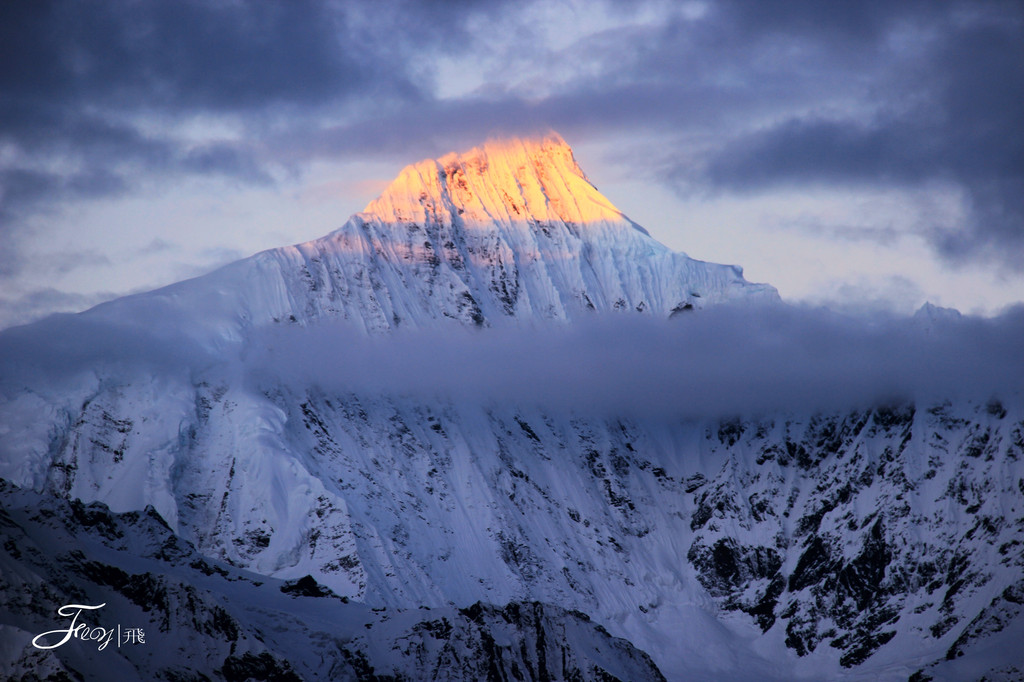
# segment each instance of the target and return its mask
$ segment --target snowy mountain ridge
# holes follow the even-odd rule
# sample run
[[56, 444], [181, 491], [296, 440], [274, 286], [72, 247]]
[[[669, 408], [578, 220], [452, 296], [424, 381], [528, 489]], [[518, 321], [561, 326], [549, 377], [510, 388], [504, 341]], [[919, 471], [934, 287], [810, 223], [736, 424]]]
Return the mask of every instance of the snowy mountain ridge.
[[378, 198], [334, 232], [313, 241], [263, 252], [196, 279], [99, 306], [89, 313], [117, 321], [138, 320], [159, 325], [170, 319], [197, 334], [204, 345], [241, 341], [249, 329], [277, 323], [299, 323], [343, 319], [364, 332], [377, 333], [399, 328], [433, 328], [453, 322], [476, 327], [505, 323], [529, 324], [551, 320], [571, 321], [592, 312], [631, 311], [661, 317], [730, 300], [779, 300], [774, 287], [744, 281], [741, 268], [698, 261], [664, 247], [619, 211], [591, 185], [575, 161], [571, 149], [557, 134], [535, 139], [494, 141], [465, 153], [409, 165]]
[[[287, 655], [304, 628], [260, 640], [262, 592], [231, 588], [191, 573], [197, 560], [293, 584], [306, 579], [351, 602], [353, 630], [380, 623], [372, 609], [398, 613], [393, 641], [409, 645], [400, 655], [353, 644], [379, 668], [414, 679], [417, 660], [456, 680], [480, 670], [450, 658], [484, 653], [507, 675], [541, 680], [540, 656], [562, 656], [562, 671], [602, 680], [596, 669], [658, 679], [640, 648], [669, 679], [960, 679], [1024, 669], [1014, 645], [1022, 631], [1024, 548], [1024, 409], [1019, 394], [953, 402], [901, 399], [848, 410], [703, 417], [592, 414], [573, 405], [551, 410], [517, 398], [477, 400], [332, 385], [312, 377], [253, 373], [247, 358], [291, 337], [257, 333], [278, 328], [303, 337], [341, 325], [370, 342], [398, 329], [429, 331], [572, 325], [596, 315], [648, 315], [679, 331], [712, 312], [688, 312], [730, 301], [776, 302], [774, 288], [746, 282], [738, 268], [704, 263], [668, 250], [623, 216], [589, 184], [561, 137], [495, 143], [406, 168], [386, 192], [335, 232], [312, 242], [263, 252], [203, 277], [0, 335], [0, 348], [21, 347], [41, 369], [0, 376], [0, 476], [12, 501], [2, 517], [4, 633], [23, 645], [64, 597], [96, 591], [117, 601], [120, 614], [139, 615], [119, 576], [155, 575], [178, 600], [206, 606], [166, 608], [168, 646], [202, 640], [192, 671], [228, 680], [241, 660], [315, 678], [330, 659], [355, 679], [372, 679], [327, 644], [315, 656]], [[56, 518], [79, 517], [81, 500], [131, 547], [182, 541], [188, 565], [149, 555], [143, 566], [73, 522], [66, 527], [31, 508], [47, 508]], [[238, 622], [234, 639], [203, 630], [215, 604]], [[425, 633], [414, 610], [435, 608], [453, 627]], [[35, 651], [11, 645], [0, 663], [22, 670]], [[352, 361], [339, 334], [337, 353], [314, 353], [309, 365]], [[926, 310], [929, 334], [949, 333], [950, 316]], [[144, 679], [166, 662], [119, 661]], [[79, 364], [62, 364], [60, 336], [78, 352]], [[33, 552], [12, 551], [35, 533], [45, 538]], [[614, 645], [579, 613], [633, 646]], [[101, 556], [118, 571], [83, 571]], [[770, 362], [771, 346], [758, 347], [754, 363]], [[46, 662], [53, 670], [75, 666], [73, 658]]]

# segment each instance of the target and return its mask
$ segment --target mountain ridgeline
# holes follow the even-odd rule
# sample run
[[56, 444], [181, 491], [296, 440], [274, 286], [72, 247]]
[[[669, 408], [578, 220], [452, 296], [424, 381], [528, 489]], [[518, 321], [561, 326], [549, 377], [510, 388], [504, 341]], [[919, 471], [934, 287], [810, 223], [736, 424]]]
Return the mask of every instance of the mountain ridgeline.
[[701, 262], [668, 249], [627, 218], [592, 186], [576, 163], [570, 148], [556, 135], [536, 140], [502, 142], [406, 167], [382, 195], [337, 230], [318, 240], [259, 253], [204, 277], [99, 306], [89, 314], [110, 319], [182, 320], [186, 330], [208, 342], [244, 337], [247, 330], [273, 323], [309, 323], [321, 320], [347, 320], [352, 326], [374, 334], [400, 328], [433, 328], [449, 323], [486, 327], [508, 321], [574, 320], [596, 311], [631, 311], [661, 317], [729, 300], [746, 299], [779, 300], [774, 287], [746, 282], [740, 268]]
[[[281, 370], [272, 377], [247, 371], [246, 359], [275, 344], [339, 325], [338, 346], [309, 365], [346, 363], [346, 338], [378, 339], [402, 334], [573, 327], [596, 317], [613, 321], [642, 317], [688, 325], [710, 307], [781, 306], [775, 288], [746, 281], [738, 267], [705, 263], [666, 249], [591, 186], [562, 138], [550, 136], [500, 142], [410, 166], [365, 210], [322, 239], [257, 254], [205, 276], [0, 334], [0, 346], [37, 369], [7, 366], [0, 380], [0, 560], [0, 669], [12, 677], [86, 677], [113, 664], [123, 679], [525, 679], [1013, 679], [1024, 671], [1018, 645], [1024, 633], [1024, 411], [1014, 395], [981, 399], [900, 397], [838, 411], [803, 410], [697, 418], [547, 407], [516, 398], [479, 400], [340, 386]], [[145, 646], [98, 652], [77, 641], [44, 653], [30, 645], [34, 635], [51, 629], [61, 604], [108, 602], [111, 622], [135, 620], [152, 628]]]

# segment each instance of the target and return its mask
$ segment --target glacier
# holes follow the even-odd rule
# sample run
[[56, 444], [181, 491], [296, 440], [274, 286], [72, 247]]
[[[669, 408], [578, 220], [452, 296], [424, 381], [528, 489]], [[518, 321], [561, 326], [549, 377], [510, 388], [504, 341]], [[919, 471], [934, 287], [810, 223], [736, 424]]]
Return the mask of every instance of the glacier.
[[[774, 287], [747, 282], [738, 267], [700, 262], [665, 248], [615, 208], [587, 179], [564, 140], [553, 133], [533, 139], [500, 141], [407, 167], [379, 198], [324, 238], [258, 254], [201, 277], [0, 333], [0, 477], [4, 482], [3, 661], [11, 669], [93, 670], [102, 657], [82, 652], [37, 660], [26, 633], [41, 631], [64, 592], [108, 595], [124, 618], [141, 618], [131, 585], [176, 594], [161, 610], [172, 646], [198, 651], [188, 674], [289, 674], [313, 680], [334, 669], [355, 680], [384, 672], [415, 680], [426, 665], [445, 679], [473, 679], [483, 672], [452, 661], [480, 656], [530, 679], [615, 676], [621, 679], [950, 679], [1019, 674], [1024, 667], [1016, 645], [1024, 631], [1024, 405], [1013, 390], [997, 396], [904, 396], [841, 408], [701, 413], [670, 403], [661, 411], [541, 404], [524, 392], [405, 391], [388, 358], [356, 351], [401, 337], [409, 344], [482, 341], [511, 329], [526, 335], [647, 319], [681, 328], [726, 307], [737, 313], [783, 306]], [[390, 618], [389, 641], [410, 643], [400, 654], [353, 634]], [[117, 659], [141, 679], [174, 667], [173, 659]], [[280, 587], [313, 584], [326, 601], [298, 608]], [[202, 626], [218, 608], [234, 626], [235, 642]], [[942, 335], [957, 320], [926, 310], [923, 333]], [[442, 374], [454, 371], [432, 351], [413, 356]], [[538, 662], [559, 651], [563, 666], [552, 673]], [[47, 584], [51, 607], [24, 595]], [[345, 363], [359, 364], [360, 383], [346, 384]], [[487, 380], [488, 363], [466, 363]], [[280, 618], [303, 625], [271, 627]], [[322, 642], [305, 650], [295, 639]]]

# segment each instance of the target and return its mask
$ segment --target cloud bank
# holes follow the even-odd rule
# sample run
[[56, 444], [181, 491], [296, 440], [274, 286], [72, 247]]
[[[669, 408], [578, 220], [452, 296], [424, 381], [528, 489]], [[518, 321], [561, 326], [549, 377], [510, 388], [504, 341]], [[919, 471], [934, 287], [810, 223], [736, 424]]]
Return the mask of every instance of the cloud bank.
[[237, 382], [258, 393], [322, 391], [334, 395], [406, 397], [413, 400], [505, 404], [583, 414], [661, 418], [725, 418], [737, 415], [822, 412], [863, 408], [905, 401], [939, 402], [952, 399], [1024, 401], [1024, 307], [1015, 307], [994, 318], [961, 317], [953, 311], [923, 310], [912, 318], [878, 314], [841, 315], [824, 309], [783, 305], [766, 306], [720, 306], [665, 321], [627, 314], [601, 316], [578, 324], [398, 332], [369, 338], [339, 320], [310, 326], [284, 325], [254, 331], [246, 343], [213, 353], [188, 338], [188, 324], [158, 316], [149, 321], [112, 321], [89, 315], [55, 315], [41, 322], [0, 332], [0, 388], [9, 393], [93, 372], [119, 382], [138, 375], [167, 376], [177, 381]]
[[589, 414], [668, 418], [720, 418], [735, 415], [844, 410], [907, 401], [1020, 399], [1024, 380], [1024, 363], [1019, 340], [1024, 337], [1024, 307], [992, 319], [871, 316], [844, 316], [817, 309], [777, 306], [768, 308], [724, 307], [665, 322], [627, 316], [602, 319], [569, 328], [461, 330], [454, 332], [410, 332], [373, 340], [357, 337], [340, 325], [328, 324], [307, 329], [277, 328], [260, 335], [246, 361], [245, 371], [257, 387], [288, 386], [301, 391], [310, 386], [332, 393], [379, 394], [494, 404], [508, 403]]

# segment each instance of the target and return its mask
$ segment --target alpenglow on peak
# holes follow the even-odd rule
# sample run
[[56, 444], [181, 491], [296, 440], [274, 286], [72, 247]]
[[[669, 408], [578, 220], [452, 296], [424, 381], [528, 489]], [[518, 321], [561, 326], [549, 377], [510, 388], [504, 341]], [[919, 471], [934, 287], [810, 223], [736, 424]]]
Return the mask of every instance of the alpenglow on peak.
[[774, 287], [745, 281], [740, 267], [705, 263], [668, 249], [625, 216], [589, 182], [562, 137], [551, 133], [539, 138], [492, 141], [460, 154], [455, 153], [407, 166], [382, 194], [338, 229], [319, 239], [266, 251], [196, 279], [99, 307], [103, 314], [140, 319], [176, 320], [177, 327], [191, 330], [198, 311], [203, 311], [200, 327], [212, 330], [214, 339], [244, 340], [252, 328], [282, 323], [308, 324], [323, 320], [344, 320], [368, 334], [399, 328], [434, 328], [452, 323], [483, 327], [505, 322], [570, 321], [592, 313], [631, 312], [663, 318], [728, 300], [778, 300]]
[[464, 153], [450, 153], [435, 160], [426, 160], [407, 166], [377, 199], [370, 202], [364, 211], [387, 222], [428, 221], [435, 218], [438, 210], [452, 209], [464, 224], [525, 221], [554, 222], [576, 225], [599, 223], [627, 223], [635, 229], [644, 230], [630, 221], [592, 185], [576, 161], [572, 150], [562, 137], [552, 130], [542, 136], [519, 138], [492, 139]]

